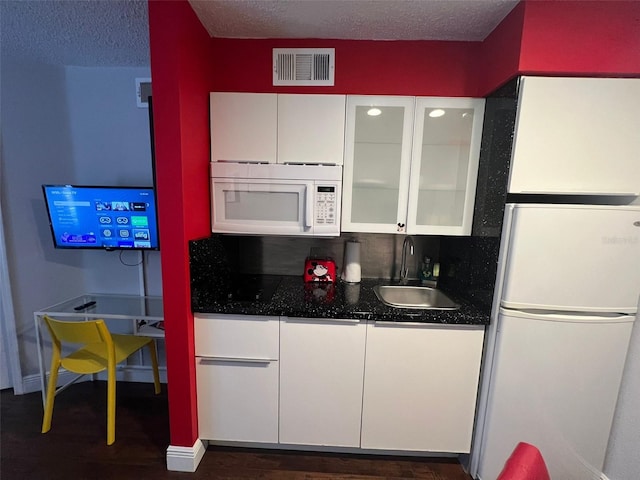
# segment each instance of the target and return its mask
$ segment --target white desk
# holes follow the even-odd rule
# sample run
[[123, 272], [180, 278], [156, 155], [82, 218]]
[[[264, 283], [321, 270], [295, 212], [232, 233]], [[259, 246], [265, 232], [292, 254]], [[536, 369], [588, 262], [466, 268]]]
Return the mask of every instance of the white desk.
[[[44, 406], [46, 399], [46, 368], [42, 349], [43, 341], [41, 331], [42, 318], [45, 314], [57, 319], [71, 320], [110, 319], [130, 320], [133, 325], [133, 334], [160, 338], [164, 337], [163, 323], [164, 319], [162, 297], [155, 296], [122, 295], [104, 294], [84, 294], [34, 312], [34, 316], [39, 363], [42, 398]], [[74, 308], [89, 302], [96, 302], [92, 306], [79, 310]]]

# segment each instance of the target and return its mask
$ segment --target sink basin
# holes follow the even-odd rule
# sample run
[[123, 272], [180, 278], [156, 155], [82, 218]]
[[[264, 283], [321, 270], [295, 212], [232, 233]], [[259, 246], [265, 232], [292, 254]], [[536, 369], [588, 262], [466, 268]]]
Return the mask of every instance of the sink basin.
[[461, 307], [453, 301], [442, 292], [434, 288], [415, 286], [394, 285], [390, 286], [375, 286], [373, 290], [380, 301], [389, 306], [400, 308], [427, 309], [448, 310], [456, 310]]

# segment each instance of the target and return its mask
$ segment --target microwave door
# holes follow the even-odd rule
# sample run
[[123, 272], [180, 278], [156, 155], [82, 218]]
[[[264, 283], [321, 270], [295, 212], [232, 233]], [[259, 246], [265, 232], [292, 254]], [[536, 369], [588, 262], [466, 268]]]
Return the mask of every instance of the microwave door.
[[313, 209], [313, 202], [307, 198], [310, 189], [307, 184], [299, 181], [274, 180], [218, 179], [213, 178], [212, 183], [213, 200], [212, 213], [212, 231], [219, 233], [296, 235], [312, 234], [312, 215], [308, 214], [309, 206]]

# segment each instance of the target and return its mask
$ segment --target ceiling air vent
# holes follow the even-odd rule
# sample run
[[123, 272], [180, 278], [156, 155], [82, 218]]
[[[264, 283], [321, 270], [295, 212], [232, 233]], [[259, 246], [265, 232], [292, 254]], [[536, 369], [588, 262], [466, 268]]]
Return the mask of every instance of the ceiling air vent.
[[306, 86], [334, 86], [335, 59], [335, 48], [307, 49], [273, 48], [273, 85]]

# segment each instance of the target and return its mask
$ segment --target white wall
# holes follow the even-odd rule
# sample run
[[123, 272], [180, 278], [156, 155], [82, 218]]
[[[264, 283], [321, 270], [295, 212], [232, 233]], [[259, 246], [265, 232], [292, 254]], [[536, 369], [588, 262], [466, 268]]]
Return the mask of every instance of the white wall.
[[[148, 109], [136, 107], [135, 77], [150, 77], [150, 68], [126, 68], [66, 67], [68, 105], [70, 122], [70, 136], [75, 166], [76, 182], [89, 185], [149, 186], [153, 185]], [[84, 265], [88, 273], [85, 279], [85, 291], [96, 292], [134, 294], [139, 293], [139, 276], [138, 267], [125, 266], [140, 262], [139, 252], [119, 252], [85, 251], [83, 255]], [[149, 276], [147, 284], [149, 294], [161, 295], [159, 253], [151, 252], [147, 254]]]
[[[7, 251], [23, 376], [33, 375], [38, 372], [33, 316], [33, 311], [85, 292], [138, 294], [140, 290], [139, 268], [122, 265], [118, 252], [80, 252], [54, 249], [41, 190], [42, 183], [82, 183], [100, 185], [151, 185], [152, 179], [148, 117], [148, 110], [137, 108], [135, 97], [135, 77], [150, 77], [149, 68], [80, 68], [21, 63], [13, 60], [3, 60], [2, 71], [1, 122], [3, 126], [1, 187]], [[149, 294], [161, 295], [159, 252], [149, 253]], [[127, 263], [137, 263], [139, 256], [136, 252], [125, 252], [121, 259]]]
[[73, 252], [53, 251], [45, 206], [42, 199], [41, 184], [59, 182], [74, 177], [74, 170], [67, 103], [65, 71], [62, 67], [4, 61], [2, 68], [2, 123], [3, 127], [2, 162], [2, 201], [5, 224], [6, 246], [15, 314], [22, 374], [37, 373], [37, 353], [34, 332], [33, 311], [74, 295], [83, 288], [84, 274], [81, 257]]

